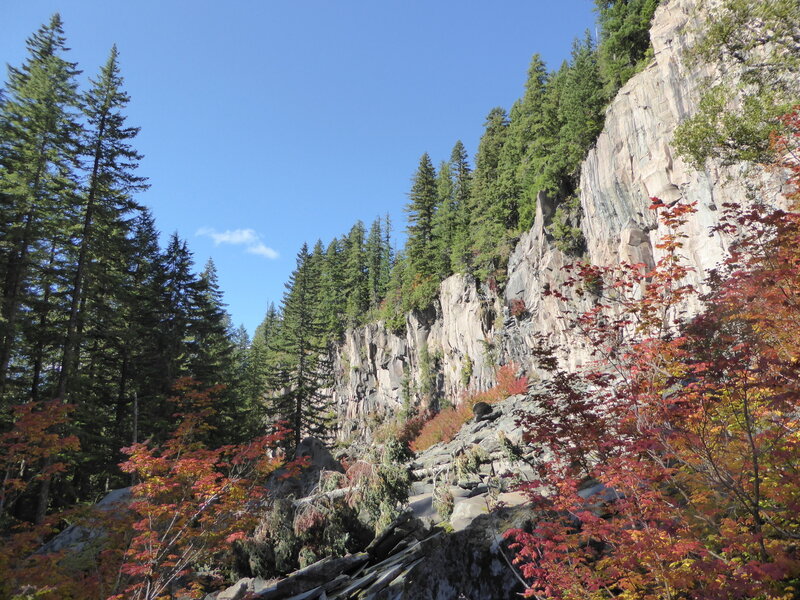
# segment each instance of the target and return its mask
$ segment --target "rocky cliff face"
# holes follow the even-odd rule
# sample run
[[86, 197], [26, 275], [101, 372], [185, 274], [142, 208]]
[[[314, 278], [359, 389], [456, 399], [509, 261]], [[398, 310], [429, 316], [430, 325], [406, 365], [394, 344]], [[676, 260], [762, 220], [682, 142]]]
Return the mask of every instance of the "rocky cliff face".
[[[663, 233], [648, 206], [653, 195], [667, 202], [680, 199], [697, 202], [697, 209], [686, 229], [684, 253], [694, 270], [689, 279], [697, 285], [723, 256], [730, 240], [708, 231], [717, 221], [722, 202], [745, 202], [753, 192], [776, 202], [780, 195], [780, 177], [744, 164], [729, 166], [711, 162], [698, 171], [677, 156], [671, 142], [675, 127], [696, 109], [704, 85], [729, 67], [725, 65], [687, 66], [684, 57], [703, 21], [696, 0], [664, 0], [655, 15], [651, 36], [655, 54], [652, 63], [622, 88], [606, 112], [605, 128], [583, 164], [579, 195], [584, 216], [582, 222], [589, 260], [596, 264], [613, 264], [623, 261], [653, 265], [661, 257], [655, 244]], [[368, 415], [379, 415], [399, 410], [407, 397], [415, 398], [430, 385], [454, 401], [466, 388], [485, 389], [493, 383], [494, 365], [512, 361], [528, 371], [535, 370], [529, 351], [540, 334], [561, 346], [563, 359], [574, 367], [589, 356], [581, 340], [566, 328], [559, 317], [564, 307], [543, 292], [562, 283], [562, 266], [573, 260], [556, 249], [547, 231], [553, 209], [545, 197], [539, 199], [534, 227], [521, 238], [509, 260], [507, 285], [502, 298], [480, 287], [471, 278], [456, 274], [442, 283], [440, 303], [426, 315], [409, 314], [405, 336], [396, 336], [377, 323], [349, 332], [337, 356], [337, 383], [334, 395], [337, 409], [344, 422], [343, 437], [362, 429]], [[525, 318], [510, 317], [508, 308], [514, 300], [524, 301]]]
[[339, 434], [346, 436], [363, 430], [368, 421], [402, 409], [405, 404], [417, 402], [427, 389], [434, 389], [445, 397], [456, 398], [467, 388], [485, 389], [493, 384], [495, 360], [492, 356], [492, 339], [495, 329], [495, 320], [500, 306], [498, 298], [480, 293], [472, 277], [455, 275], [441, 283], [439, 303], [427, 313], [413, 313], [406, 316], [406, 333], [399, 335], [391, 332], [380, 322], [347, 331], [334, 363], [336, 383], [334, 397], [342, 428]]

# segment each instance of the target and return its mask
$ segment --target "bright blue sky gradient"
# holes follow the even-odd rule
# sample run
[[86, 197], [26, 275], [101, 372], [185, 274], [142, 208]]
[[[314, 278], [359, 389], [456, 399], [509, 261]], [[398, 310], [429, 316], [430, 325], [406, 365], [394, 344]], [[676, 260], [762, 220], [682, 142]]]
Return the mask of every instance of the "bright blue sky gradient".
[[163, 237], [177, 230], [194, 251], [198, 269], [213, 256], [232, 319], [253, 331], [271, 300], [278, 305], [301, 243], [342, 235], [360, 218], [368, 226], [376, 215], [391, 214], [399, 242], [405, 223], [403, 208], [420, 155], [427, 150], [435, 164], [448, 157], [455, 140], [461, 139], [473, 159], [486, 115], [493, 106], [508, 107], [521, 96], [530, 58], [538, 51], [553, 70], [569, 55], [573, 38], [594, 27], [593, 0], [502, 0], [498, 2], [463, 0], [308, 0], [304, 2], [252, 0], [223, 3], [206, 0], [5, 0], [0, 8], [0, 61], [17, 66], [26, 58], [24, 40], [56, 11], [62, 14], [72, 61], [78, 61], [86, 76], [94, 76], [116, 42], [130, 98], [128, 123], [142, 128], [135, 147], [145, 155], [140, 170], [153, 187], [138, 199], [152, 208]]

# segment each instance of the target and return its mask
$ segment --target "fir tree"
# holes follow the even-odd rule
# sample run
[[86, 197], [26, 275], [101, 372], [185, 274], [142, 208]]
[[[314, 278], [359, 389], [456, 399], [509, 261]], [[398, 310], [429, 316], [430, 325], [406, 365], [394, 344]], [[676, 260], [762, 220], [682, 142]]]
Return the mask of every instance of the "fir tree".
[[385, 254], [383, 245], [384, 243], [380, 216], [372, 222], [365, 244], [365, 259], [367, 271], [368, 304], [370, 309], [376, 308], [386, 293], [382, 288], [384, 257]]
[[604, 95], [610, 101], [617, 91], [636, 71], [642, 61], [646, 60], [650, 47], [650, 24], [660, 0], [594, 0], [601, 29], [601, 36], [599, 48], [599, 71], [602, 78]]
[[473, 177], [470, 217], [470, 224], [473, 239], [474, 271], [479, 278], [484, 280], [497, 275], [501, 267], [501, 261], [498, 255], [498, 245], [503, 243], [506, 235], [506, 222], [511, 218], [511, 214], [506, 214], [508, 206], [501, 194], [499, 182], [501, 152], [506, 141], [509, 122], [505, 109], [495, 108], [490, 111], [485, 123], [485, 131], [481, 139], [476, 157], [476, 167]]
[[327, 246], [321, 272], [320, 287], [319, 316], [326, 338], [337, 341], [344, 332], [345, 307], [346, 301], [344, 264], [345, 260], [345, 253], [343, 244], [338, 238], [334, 238]]
[[471, 171], [466, 150], [462, 142], [458, 140], [451, 151], [450, 162], [450, 169], [453, 180], [454, 220], [455, 231], [450, 260], [452, 271], [466, 272], [471, 264], [471, 258], [470, 211]]
[[83, 105], [88, 124], [84, 144], [90, 159], [90, 175], [83, 197], [81, 232], [78, 241], [78, 254], [71, 281], [68, 323], [63, 347], [57, 394], [66, 399], [69, 380], [76, 370], [75, 357], [80, 341], [78, 333], [81, 326], [80, 308], [84, 303], [86, 281], [90, 280], [101, 289], [118, 290], [123, 275], [127, 236], [130, 229], [128, 215], [139, 208], [132, 198], [132, 194], [145, 188], [144, 179], [134, 174], [141, 156], [129, 145], [138, 132], [138, 128], [127, 127], [122, 112], [130, 99], [122, 89], [123, 80], [119, 73], [117, 49], [113, 47], [106, 63], [91, 88], [84, 96]]
[[408, 218], [406, 251], [410, 270], [413, 274], [427, 277], [435, 274], [436, 252], [433, 237], [433, 223], [437, 199], [436, 190], [436, 174], [428, 154], [424, 153], [420, 159], [419, 166], [414, 177], [408, 203], [405, 208]]
[[78, 94], [75, 79], [79, 73], [75, 64], [62, 57], [66, 49], [60, 16], [56, 14], [27, 41], [29, 57], [19, 69], [10, 66], [5, 98], [0, 108], [0, 193], [5, 200], [0, 211], [4, 235], [0, 248], [0, 284], [2, 288], [2, 304], [0, 308], [0, 393], [6, 387], [8, 369], [14, 348], [19, 341], [20, 317], [37, 284], [35, 280], [43, 269], [53, 269], [62, 257], [60, 252], [53, 253], [53, 244], [62, 249], [69, 243], [64, 236], [70, 231], [69, 222], [75, 210], [76, 169], [78, 158], [80, 128], [77, 121]]
[[357, 221], [348, 234], [344, 242], [344, 264], [343, 269], [346, 304], [345, 312], [347, 323], [352, 326], [360, 324], [369, 305], [369, 294], [367, 272], [367, 258], [365, 254], [365, 229], [362, 221]]
[[589, 148], [593, 144], [603, 127], [605, 102], [603, 97], [597, 56], [591, 36], [587, 30], [583, 40], [574, 41], [569, 69], [567, 70], [559, 104], [558, 118], [561, 125], [559, 142], [556, 152], [562, 155], [567, 167], [570, 184], [567, 194], [571, 194], [577, 186], [580, 164]]
[[451, 259], [451, 254], [456, 235], [458, 212], [455, 195], [455, 185], [450, 163], [443, 160], [439, 168], [436, 181], [437, 197], [437, 204], [433, 220], [432, 238], [435, 246], [435, 270], [439, 279], [444, 279], [452, 272]]
[[283, 320], [280, 333], [274, 344], [277, 365], [271, 385], [273, 390], [273, 410], [275, 416], [288, 422], [293, 434], [292, 445], [297, 446], [304, 435], [312, 434], [323, 437], [328, 434], [326, 420], [328, 408], [328, 398], [324, 391], [329, 382], [330, 370], [327, 345], [324, 340], [324, 332], [315, 303], [319, 297], [319, 279], [305, 243], [297, 256], [297, 265], [286, 285], [282, 306]]

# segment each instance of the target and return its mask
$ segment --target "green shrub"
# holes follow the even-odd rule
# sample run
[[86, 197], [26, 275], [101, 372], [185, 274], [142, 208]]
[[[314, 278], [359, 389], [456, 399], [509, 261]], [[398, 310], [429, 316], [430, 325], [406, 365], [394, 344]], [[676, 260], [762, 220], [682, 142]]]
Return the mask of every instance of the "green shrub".
[[579, 256], [585, 251], [586, 243], [582, 231], [579, 226], [582, 212], [579, 199], [576, 195], [557, 207], [548, 231], [553, 236], [556, 246], [560, 251], [572, 256]]
[[468, 387], [473, 374], [473, 370], [474, 366], [473, 362], [470, 356], [466, 355], [463, 360], [461, 376], [461, 381], [462, 385], [466, 388]]
[[375, 530], [379, 531], [399, 515], [402, 506], [407, 502], [410, 483], [410, 478], [407, 467], [395, 464], [377, 464], [365, 461], [358, 461], [348, 469], [347, 475], [352, 491], [348, 501], [357, 512], [366, 511]]
[[446, 482], [437, 482], [432, 495], [432, 502], [433, 506], [443, 521], [448, 521], [454, 509], [454, 497], [450, 491], [449, 486]]

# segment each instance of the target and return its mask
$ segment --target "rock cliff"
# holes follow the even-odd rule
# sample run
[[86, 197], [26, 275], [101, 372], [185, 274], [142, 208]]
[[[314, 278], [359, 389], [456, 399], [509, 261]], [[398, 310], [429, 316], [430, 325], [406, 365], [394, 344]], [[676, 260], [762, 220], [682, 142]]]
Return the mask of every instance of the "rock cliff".
[[[656, 242], [662, 234], [649, 206], [652, 195], [668, 203], [680, 199], [697, 202], [697, 210], [688, 224], [683, 252], [693, 269], [690, 280], [698, 285], [723, 256], [730, 240], [708, 231], [717, 222], [722, 201], [744, 202], [755, 193], [774, 202], [780, 197], [780, 177], [747, 164], [725, 165], [711, 161], [698, 171], [677, 156], [671, 141], [676, 126], [696, 110], [704, 85], [725, 71], [730, 75], [730, 65], [688, 65], [685, 57], [704, 19], [695, 0], [664, 0], [656, 12], [651, 33], [655, 59], [621, 89], [607, 111], [604, 129], [581, 167], [580, 193], [587, 258], [595, 264], [612, 264], [624, 261], [653, 265], [660, 257]], [[399, 410], [405, 402], [416, 402], [429, 388], [454, 401], [466, 389], [485, 389], [493, 383], [494, 365], [512, 362], [529, 371], [535, 370], [529, 351], [538, 335], [544, 335], [564, 349], [562, 357], [570, 367], [580, 364], [588, 355], [582, 341], [559, 320], [563, 307], [544, 290], [560, 285], [564, 275], [560, 268], [573, 260], [558, 250], [548, 232], [553, 205], [540, 195], [534, 226], [520, 238], [509, 260], [507, 285], [501, 298], [465, 275], [455, 275], [442, 282], [439, 303], [426, 314], [408, 314], [405, 335], [394, 335], [380, 323], [349, 331], [336, 356], [335, 405], [344, 425], [339, 435], [346, 437], [364, 429], [370, 415], [376, 417]], [[520, 318], [508, 315], [512, 301], [524, 301], [525, 314]]]

